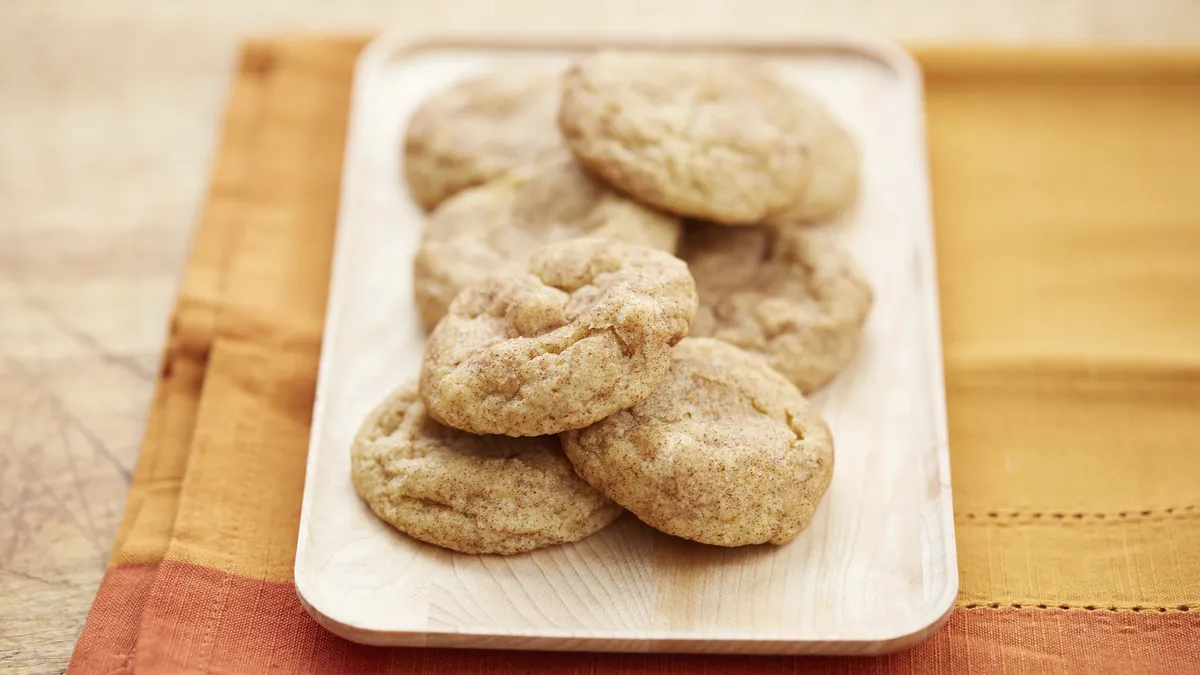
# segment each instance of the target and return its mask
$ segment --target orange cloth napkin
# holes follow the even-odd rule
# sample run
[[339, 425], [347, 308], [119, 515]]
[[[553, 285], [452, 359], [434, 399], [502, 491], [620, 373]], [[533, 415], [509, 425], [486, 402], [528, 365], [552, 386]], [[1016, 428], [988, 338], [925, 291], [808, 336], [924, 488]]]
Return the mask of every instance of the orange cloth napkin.
[[234, 87], [210, 194], [182, 283], [143, 448], [111, 563], [70, 665], [70, 673], [465, 672], [792, 673], [802, 667], [821, 672], [1189, 672], [1200, 668], [1200, 54], [928, 50], [917, 53], [925, 71], [943, 319], [961, 589], [958, 610], [934, 638], [906, 652], [877, 658], [792, 658], [546, 653], [368, 648], [340, 640], [317, 626], [300, 607], [291, 581], [312, 402], [319, 353], [353, 65], [362, 40], [287, 39], [247, 45]]

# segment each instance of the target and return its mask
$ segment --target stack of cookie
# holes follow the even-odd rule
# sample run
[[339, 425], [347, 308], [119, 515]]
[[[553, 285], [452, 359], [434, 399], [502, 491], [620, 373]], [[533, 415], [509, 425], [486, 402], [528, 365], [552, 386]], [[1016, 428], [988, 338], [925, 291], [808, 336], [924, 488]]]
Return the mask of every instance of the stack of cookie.
[[873, 292], [848, 256], [820, 239], [811, 223], [827, 219], [855, 200], [860, 156], [855, 142], [816, 99], [778, 82], [765, 64], [748, 57], [605, 51], [579, 59], [566, 74], [514, 70], [465, 81], [429, 99], [410, 121], [405, 144], [405, 173], [412, 195], [429, 213], [414, 266], [415, 299], [429, 336], [419, 381], [404, 384], [367, 417], [352, 447], [352, 477], [358, 493], [379, 517], [417, 539], [462, 552], [512, 554], [586, 537], [612, 522], [624, 509], [665, 533], [722, 546], [789, 542], [810, 522], [833, 474], [833, 440], [822, 417], [804, 395], [825, 385], [854, 359]]

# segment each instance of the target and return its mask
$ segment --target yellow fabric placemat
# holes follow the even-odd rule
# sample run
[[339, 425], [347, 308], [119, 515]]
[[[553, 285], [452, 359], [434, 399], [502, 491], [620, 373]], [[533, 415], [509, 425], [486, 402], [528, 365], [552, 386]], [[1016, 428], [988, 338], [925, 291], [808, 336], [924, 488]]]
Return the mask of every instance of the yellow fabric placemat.
[[295, 596], [291, 577], [353, 65], [361, 40], [294, 39], [257, 43], [246, 48], [232, 98], [210, 197], [186, 271], [129, 505], [105, 580], [73, 659], [70, 672], [594, 672], [793, 672], [802, 666], [825, 672], [964, 671], [1188, 672], [1200, 658], [1200, 443], [1200, 54], [919, 50], [926, 81], [961, 587], [958, 611], [932, 640], [901, 654], [872, 659], [777, 659], [664, 655], [561, 654], [366, 648], [337, 639], [307, 618]]
[[1186, 55], [1070, 54], [1063, 56], [924, 54], [952, 453], [952, 473], [963, 603], [1169, 608], [1200, 602], [1200, 380], [1200, 62]]

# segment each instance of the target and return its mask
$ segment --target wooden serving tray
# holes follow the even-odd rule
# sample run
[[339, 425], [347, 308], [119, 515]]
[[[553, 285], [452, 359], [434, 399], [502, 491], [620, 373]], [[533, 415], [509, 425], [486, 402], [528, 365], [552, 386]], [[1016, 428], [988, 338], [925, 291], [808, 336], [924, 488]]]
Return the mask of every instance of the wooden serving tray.
[[769, 57], [783, 74], [823, 98], [859, 140], [864, 150], [863, 190], [858, 206], [828, 230], [852, 250], [876, 289], [877, 299], [856, 364], [815, 397], [837, 439], [833, 484], [810, 527], [789, 545], [723, 549], [680, 540], [653, 531], [630, 515], [583, 541], [510, 557], [457, 554], [412, 540], [383, 524], [356, 496], [349, 477], [349, 446], [361, 419], [390, 389], [418, 372], [424, 341], [411, 296], [411, 264], [423, 218], [400, 179], [399, 148], [408, 117], [424, 97], [464, 76], [489, 69], [500, 61], [536, 59], [565, 65], [574, 54], [623, 41], [574, 36], [559, 40], [413, 39], [392, 34], [367, 47], [358, 65], [343, 180], [340, 220], [314, 416], [295, 570], [296, 588], [309, 612], [326, 628], [348, 639], [371, 644], [569, 650], [867, 654], [899, 649], [929, 636], [952, 610], [957, 584], [941, 354], [920, 71], [906, 53], [891, 44], [855, 39], [802, 39], [775, 43], [663, 42], [635, 46], [753, 51]]

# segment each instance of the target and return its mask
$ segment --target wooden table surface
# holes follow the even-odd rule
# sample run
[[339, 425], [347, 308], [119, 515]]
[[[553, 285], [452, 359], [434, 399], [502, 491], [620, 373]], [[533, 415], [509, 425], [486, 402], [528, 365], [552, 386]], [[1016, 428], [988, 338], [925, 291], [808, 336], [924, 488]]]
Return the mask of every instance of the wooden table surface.
[[713, 0], [592, 2], [445, 0], [430, 4], [389, 0], [254, 2], [215, 0], [203, 3], [46, 0], [1, 0], [0, 5], [0, 673], [62, 672], [99, 583], [122, 510], [143, 427], [175, 287], [195, 215], [202, 200], [228, 79], [239, 41], [249, 35], [300, 30], [375, 31], [399, 22], [430, 27], [490, 27], [532, 30], [617, 28], [629, 21], [675, 33], [683, 16], [697, 30], [740, 32], [766, 27], [779, 34], [794, 27], [778, 24], [776, 7], [787, 6], [798, 30], [872, 30], [910, 41], [1079, 44], [1194, 45], [1200, 42], [1200, 4], [1192, 0], [996, 0], [862, 0], [855, 2]]

